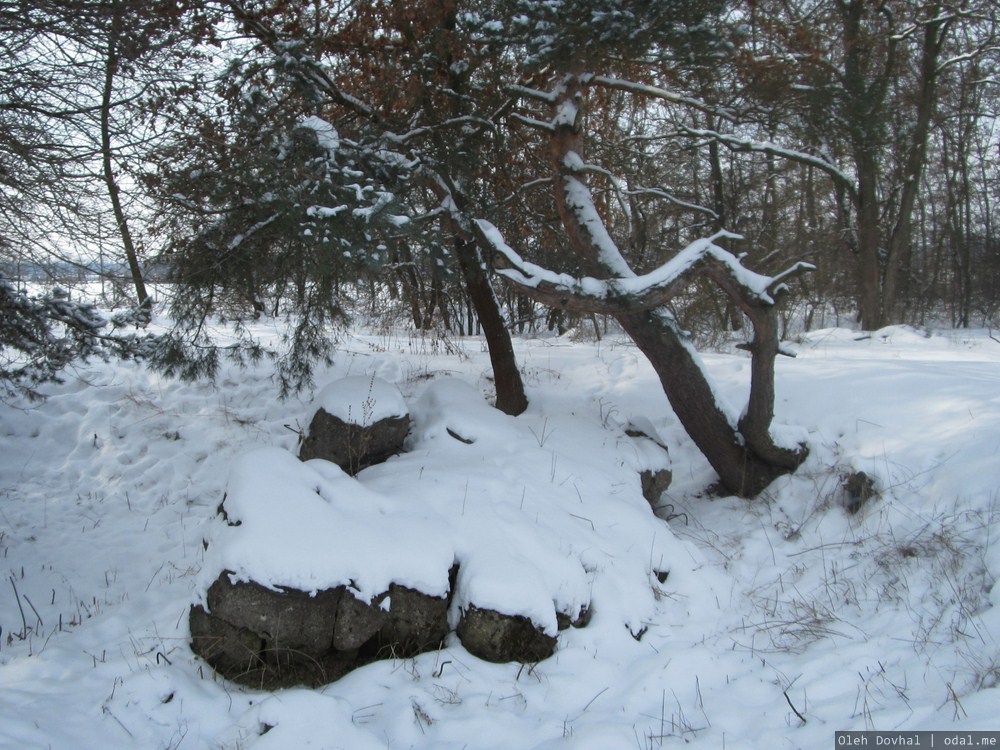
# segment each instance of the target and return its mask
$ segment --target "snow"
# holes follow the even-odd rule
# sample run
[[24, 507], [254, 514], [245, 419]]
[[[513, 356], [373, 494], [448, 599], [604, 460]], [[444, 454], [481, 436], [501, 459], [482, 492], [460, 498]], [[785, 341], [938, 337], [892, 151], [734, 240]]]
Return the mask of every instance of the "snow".
[[[439, 524], [428, 523], [425, 513], [416, 513], [402, 502], [393, 503], [367, 490], [332, 463], [321, 461], [299, 462], [290, 451], [277, 448], [259, 448], [235, 459], [227, 487], [225, 505], [228, 521], [218, 519], [206, 536], [208, 549], [201, 573], [202, 592], [224, 571], [231, 571], [230, 580], [255, 581], [270, 588], [291, 587], [310, 592], [346, 585], [360, 599], [368, 601], [387, 590], [393, 581], [441, 597], [448, 591], [448, 571], [454, 558], [450, 541]], [[392, 554], [387, 554], [385, 538], [391, 538]]]
[[335, 207], [319, 206], [310, 206], [306, 211], [306, 215], [312, 217], [317, 217], [323, 219], [333, 218], [349, 209], [349, 205], [343, 204]]
[[[605, 224], [594, 204], [592, 195], [588, 186], [573, 175], [563, 175], [562, 182], [567, 208], [575, 214], [581, 227], [585, 229], [597, 251], [598, 261], [612, 273], [624, 279], [635, 275], [608, 232]], [[571, 152], [567, 155], [568, 167], [572, 170], [573, 157], [580, 158]]]
[[314, 398], [309, 416], [310, 421], [317, 411], [322, 409], [327, 413], [347, 423], [367, 426], [384, 419], [404, 416], [408, 414], [408, 408], [399, 388], [383, 379], [373, 376], [353, 376], [336, 379], [321, 389]]
[[325, 150], [331, 158], [336, 156], [336, 154], [340, 148], [340, 137], [335, 127], [325, 120], [314, 115], [305, 117], [300, 122], [298, 126], [311, 130], [315, 133], [319, 147]]
[[[637, 299], [657, 290], [671, 288], [709, 258], [723, 266], [743, 290], [769, 305], [775, 303], [772, 294], [781, 288], [780, 280], [800, 271], [815, 269], [810, 263], [798, 263], [775, 277], [758, 274], [744, 267], [736, 256], [714, 243], [723, 238], [740, 240], [742, 236], [723, 231], [691, 242], [667, 261], [648, 273], [637, 275], [621, 257], [595, 211], [584, 211], [579, 204], [575, 204], [582, 214], [590, 217], [582, 221], [592, 236], [603, 236], [600, 254], [606, 268], [617, 274], [616, 278], [600, 279], [584, 276], [579, 278], [553, 271], [525, 260], [507, 244], [500, 231], [488, 221], [480, 220], [476, 222], [483, 238], [514, 267], [498, 270], [500, 274], [526, 287], [537, 288], [543, 283], [576, 295], [602, 300], [630, 296]], [[577, 181], [577, 193], [589, 195], [585, 186]]]
[[[714, 474], [681, 430], [648, 364], [629, 342], [611, 337], [595, 344], [550, 337], [514, 341], [532, 406], [516, 419], [487, 407], [489, 359], [478, 339], [459, 339], [460, 358], [406, 332], [353, 332], [318, 382], [354, 378], [355, 384], [279, 402], [265, 366], [222, 368], [217, 385], [179, 383], [126, 363], [81, 365], [36, 406], [0, 405], [0, 560], [0, 748], [504, 748], [830, 748], [837, 729], [999, 729], [1000, 635], [1000, 501], [1000, 346], [983, 331], [924, 331], [894, 326], [866, 337], [840, 328], [813, 332], [787, 344], [798, 356], [777, 361], [777, 421], [805, 431], [812, 451], [804, 466], [753, 501], [711, 495]], [[187, 611], [222, 568], [273, 585], [323, 586], [349, 578], [362, 596], [406, 580], [430, 591], [443, 588], [453, 559], [462, 565], [453, 617], [468, 602], [518, 610], [552, 630], [552, 609], [593, 605], [590, 624], [560, 632], [556, 655], [535, 665], [489, 664], [469, 655], [453, 635], [438, 652], [371, 664], [320, 690], [255, 691], [218, 680], [188, 648]], [[374, 414], [408, 409], [414, 424], [403, 453], [352, 478], [324, 461], [297, 462], [295, 429], [320, 402], [354, 414], [371, 394]], [[639, 492], [637, 470], [663, 458], [650, 439], [624, 436], [630, 423], [669, 447], [674, 480], [653, 514]], [[701, 356], [723, 398], [745, 402], [749, 367], [747, 356], [706, 353]], [[872, 477], [881, 494], [852, 516], [843, 507], [842, 477], [858, 469]], [[277, 345], [281, 333], [260, 322], [254, 334]], [[216, 513], [224, 494], [231, 523]]]

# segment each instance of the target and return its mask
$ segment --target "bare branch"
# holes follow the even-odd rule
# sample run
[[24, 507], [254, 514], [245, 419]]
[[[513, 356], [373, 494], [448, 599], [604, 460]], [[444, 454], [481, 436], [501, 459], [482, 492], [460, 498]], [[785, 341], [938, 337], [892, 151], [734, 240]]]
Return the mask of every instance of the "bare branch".
[[729, 121], [736, 121], [735, 115], [726, 109], [715, 107], [705, 102], [657, 87], [620, 79], [602, 76], [593, 76], [586, 79], [584, 83], [647, 96], [682, 105], [716, 116]]
[[850, 176], [822, 157], [781, 146], [772, 142], [758, 141], [740, 136], [703, 129], [698, 129], [682, 126], [681, 131], [690, 136], [715, 140], [735, 152], [755, 152], [768, 154], [799, 163], [818, 168], [846, 189], [855, 200], [857, 188], [855, 182]]

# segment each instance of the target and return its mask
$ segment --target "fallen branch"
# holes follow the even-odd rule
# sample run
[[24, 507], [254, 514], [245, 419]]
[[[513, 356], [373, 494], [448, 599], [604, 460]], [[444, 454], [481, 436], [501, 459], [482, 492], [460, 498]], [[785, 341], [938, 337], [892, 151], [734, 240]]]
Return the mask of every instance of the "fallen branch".
[[807, 723], [806, 718], [797, 709], [793, 704], [788, 695], [787, 690], [784, 690], [783, 694], [788, 704], [791, 709], [804, 725]]

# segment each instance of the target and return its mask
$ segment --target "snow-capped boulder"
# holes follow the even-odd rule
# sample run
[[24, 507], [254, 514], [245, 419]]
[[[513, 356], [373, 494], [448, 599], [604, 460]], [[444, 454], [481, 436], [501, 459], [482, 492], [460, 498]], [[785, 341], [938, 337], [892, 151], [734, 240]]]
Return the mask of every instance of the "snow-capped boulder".
[[[202, 578], [204, 592], [192, 606], [189, 619], [193, 650], [224, 676], [247, 685], [271, 689], [299, 684], [320, 685], [336, 680], [351, 670], [377, 659], [436, 648], [448, 634], [447, 612], [455, 553], [448, 540], [435, 533], [441, 522], [419, 508], [410, 516], [406, 508], [367, 490], [333, 463], [319, 460], [304, 462], [277, 448], [261, 448], [244, 455], [234, 463], [224, 499], [208, 539]], [[393, 537], [389, 550], [386, 533], [389, 516], [410, 533]]]
[[342, 587], [317, 592], [313, 595], [293, 589], [274, 591], [253, 582], [233, 582], [224, 573], [208, 588], [206, 607], [193, 605], [189, 618], [193, 649], [223, 676], [245, 684], [269, 689], [297, 684], [322, 684], [337, 679], [355, 666], [354, 659], [346, 658], [331, 647], [335, 618], [341, 600], [347, 598]]
[[[226, 677], [254, 686], [319, 685], [380, 658], [409, 658], [437, 648], [461, 648], [487, 661], [533, 663], [553, 655], [566, 628], [587, 626], [591, 610], [602, 613], [593, 625], [625, 637], [642, 630], [656, 604], [657, 586], [684, 555], [642, 494], [639, 477], [646, 470], [662, 489], [670, 460], [653, 427], [638, 432], [593, 416], [535, 413], [512, 417], [490, 407], [473, 385], [444, 377], [427, 385], [412, 407], [413, 425], [403, 454], [353, 476], [330, 460], [302, 460], [276, 447], [257, 448], [234, 461], [219, 514], [206, 535], [206, 552], [190, 620], [193, 650]], [[345, 422], [359, 415], [363, 427], [383, 418], [397, 419], [407, 411], [394, 387], [369, 378], [356, 378], [323, 389], [315, 408]]]
[[408, 658], [437, 647], [445, 638], [449, 631], [448, 612], [451, 596], [436, 597], [402, 585], [391, 584], [388, 597], [389, 605], [388, 617], [380, 632], [380, 638], [383, 649], [390, 648], [393, 656], [400, 658]]
[[354, 376], [335, 381], [321, 390], [316, 396], [308, 430], [303, 439], [299, 455], [303, 461], [318, 458], [334, 462], [351, 475], [362, 469], [384, 461], [401, 450], [410, 425], [407, 406], [397, 387], [383, 380], [372, 377]]
[[267, 651], [277, 651], [288, 649], [316, 655], [325, 653], [330, 648], [332, 636], [330, 624], [338, 611], [344, 587], [318, 591], [312, 595], [294, 589], [282, 590], [271, 590], [253, 582], [231, 582], [226, 574], [222, 574], [207, 591], [207, 608], [213, 615], [239, 627], [247, 627], [259, 634]]
[[462, 614], [456, 632], [466, 650], [484, 660], [494, 662], [515, 662], [528, 663], [540, 661], [552, 655], [556, 649], [557, 637], [548, 634], [530, 619], [521, 615], [507, 615], [491, 609], [481, 608], [471, 605]]
[[636, 467], [639, 471], [642, 494], [655, 510], [662, 494], [672, 483], [672, 465], [667, 448], [660, 439], [654, 426], [646, 418], [634, 417], [624, 428], [625, 434], [631, 439], [635, 453]]
[[258, 633], [248, 628], [232, 625], [227, 621], [210, 614], [201, 605], [196, 605], [191, 608], [189, 615], [192, 649], [197, 654], [201, 656], [218, 672], [227, 678], [238, 679], [238, 675], [249, 675], [260, 668], [262, 662], [263, 640]]
[[352, 595], [342, 597], [337, 611], [335, 621], [332, 617], [328, 622], [333, 624], [333, 647], [341, 651], [348, 651], [359, 648], [376, 636], [388, 618], [388, 609], [387, 594], [382, 594], [366, 602]]
[[233, 582], [225, 572], [209, 588], [206, 605], [193, 605], [189, 617], [193, 649], [224, 677], [247, 685], [272, 689], [302, 684], [319, 686], [336, 680], [353, 669], [380, 658], [407, 658], [440, 646], [448, 633], [447, 612], [449, 597], [434, 597], [407, 587], [392, 585], [389, 591], [367, 602], [360, 601], [345, 586], [308, 593], [293, 588], [271, 590], [252, 582]]

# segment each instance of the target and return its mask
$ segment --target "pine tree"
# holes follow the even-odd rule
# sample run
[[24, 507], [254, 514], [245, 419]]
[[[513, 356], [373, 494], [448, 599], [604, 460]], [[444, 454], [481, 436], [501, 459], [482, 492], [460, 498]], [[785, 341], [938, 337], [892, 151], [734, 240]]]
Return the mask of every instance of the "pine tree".
[[62, 370], [73, 362], [94, 357], [107, 358], [111, 357], [126, 358], [145, 356], [156, 345], [153, 336], [120, 332], [116, 330], [138, 322], [133, 315], [125, 314], [109, 320], [91, 303], [71, 299], [65, 290], [57, 288], [45, 294], [31, 296], [15, 287], [7, 277], [0, 273], [0, 399], [23, 397], [34, 400], [44, 397], [39, 388], [46, 383], [60, 382]]

